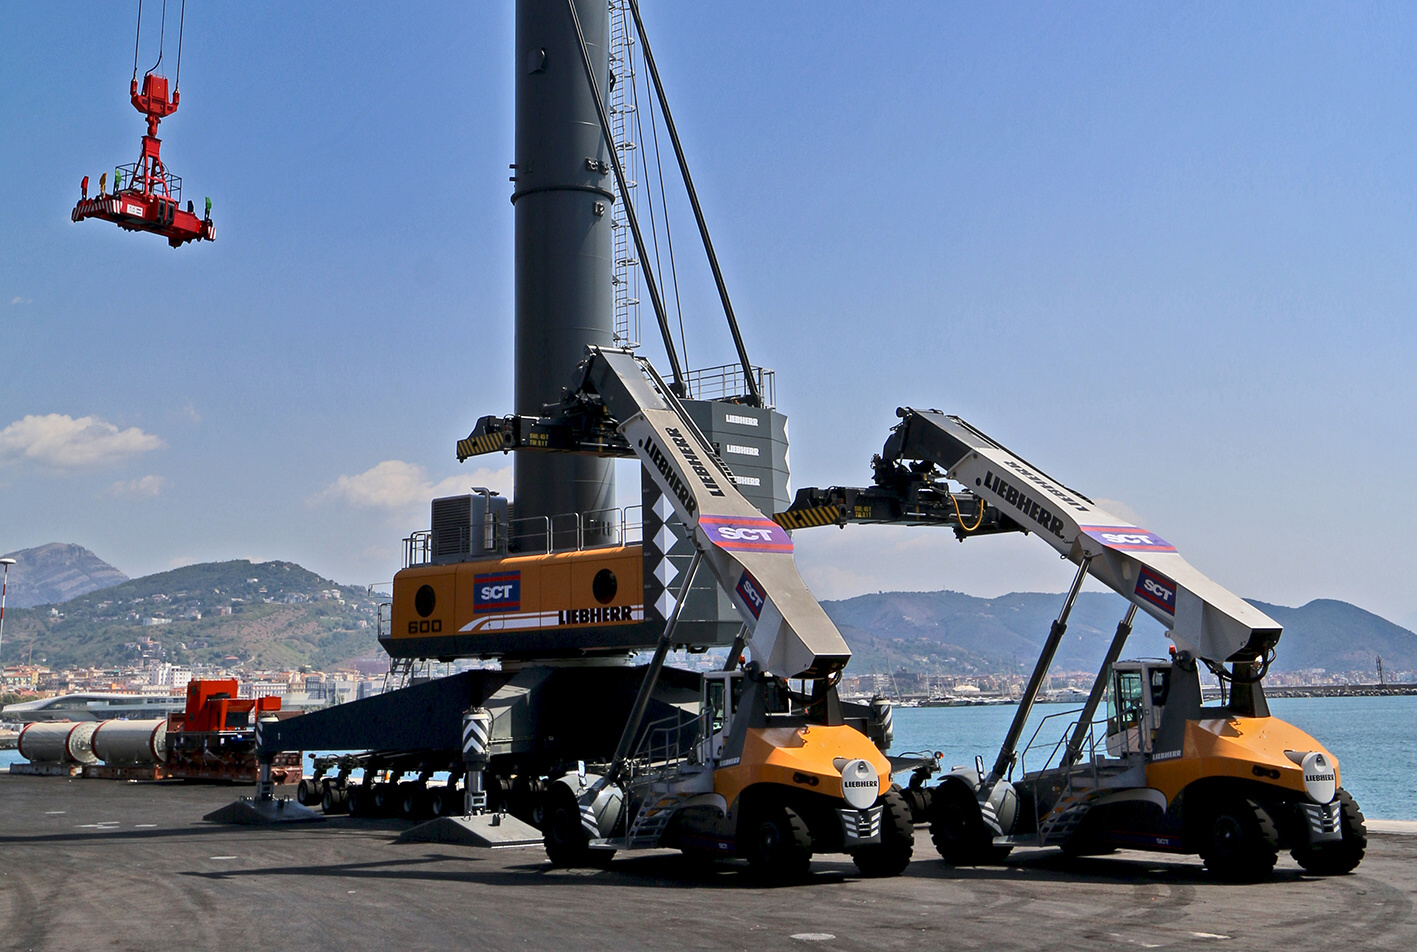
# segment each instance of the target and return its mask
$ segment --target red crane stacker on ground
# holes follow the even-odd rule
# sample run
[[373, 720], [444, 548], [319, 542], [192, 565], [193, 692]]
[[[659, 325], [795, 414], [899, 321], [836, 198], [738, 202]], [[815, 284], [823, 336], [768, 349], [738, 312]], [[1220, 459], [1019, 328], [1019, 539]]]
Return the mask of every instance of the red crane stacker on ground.
[[[174, 714], [169, 717], [167, 775], [173, 779], [212, 780], [249, 783], [255, 781], [257, 772], [256, 748], [261, 717], [280, 716], [281, 699], [277, 697], [237, 698], [239, 683], [234, 679], [195, 679], [188, 683], [186, 710], [181, 714]], [[279, 760], [273, 761], [272, 780], [277, 783], [297, 783], [302, 775], [301, 753], [295, 750], [278, 756]]]
[[[109, 221], [128, 231], [148, 231], [166, 238], [173, 249], [193, 240], [215, 240], [210, 198], [206, 199], [203, 218], [198, 217], [190, 200], [181, 208], [181, 179], [170, 173], [160, 158], [161, 141], [156, 134], [160, 121], [174, 113], [179, 106], [181, 31], [180, 25], [177, 80], [169, 97], [168, 78], [153, 72], [161, 62], [161, 48], [158, 63], [144, 74], [140, 87], [137, 73], [135, 41], [135, 65], [129, 93], [133, 106], [146, 117], [147, 125], [138, 162], [115, 169], [112, 193], [107, 190], [107, 173], [101, 176], [98, 194], [90, 198], [88, 175], [81, 181], [81, 198], [70, 215], [74, 223], [93, 217]], [[138, 32], [141, 36], [141, 1], [139, 5]], [[182, 19], [185, 26], [185, 0]]]

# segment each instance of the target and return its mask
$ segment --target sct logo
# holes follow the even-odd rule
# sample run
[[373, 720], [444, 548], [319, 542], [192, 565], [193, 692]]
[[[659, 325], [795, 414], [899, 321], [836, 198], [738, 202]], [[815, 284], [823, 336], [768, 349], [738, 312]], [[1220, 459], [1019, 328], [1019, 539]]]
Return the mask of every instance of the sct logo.
[[731, 551], [773, 552], [788, 553], [792, 552], [792, 541], [784, 529], [772, 520], [762, 517], [707, 515], [700, 515], [699, 524], [712, 543], [723, 549]]
[[734, 526], [723, 526], [717, 528], [717, 533], [723, 540], [757, 542], [771, 542], [774, 538], [773, 530], [766, 528], [740, 527]]
[[757, 581], [745, 569], [735, 590], [739, 595], [754, 618], [758, 619], [765, 602], [765, 598]]
[[474, 615], [495, 612], [520, 611], [520, 571], [508, 573], [480, 574], [474, 576]]
[[1134, 592], [1137, 595], [1168, 613], [1174, 615], [1176, 602], [1176, 584], [1146, 568], [1141, 568]]
[[1175, 552], [1175, 547], [1155, 534], [1134, 526], [1080, 526], [1081, 531], [1108, 547], [1121, 551]]

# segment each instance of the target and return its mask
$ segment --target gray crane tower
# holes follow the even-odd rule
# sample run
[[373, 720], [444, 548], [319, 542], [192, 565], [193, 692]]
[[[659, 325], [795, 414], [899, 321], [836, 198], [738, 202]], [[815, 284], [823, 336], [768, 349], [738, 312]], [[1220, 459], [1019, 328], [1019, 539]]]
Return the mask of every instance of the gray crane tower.
[[[593, 93], [586, 81], [579, 46], [564, 0], [519, 0], [516, 6], [516, 119], [513, 205], [515, 209], [515, 412], [534, 416], [558, 401], [589, 345], [608, 346], [612, 344], [612, 204], [615, 200], [608, 147], [599, 125]], [[589, 546], [609, 541], [601, 524], [615, 506], [614, 461], [586, 455], [520, 454], [515, 461], [513, 542], [521, 552], [545, 550], [540, 522], [549, 519], [555, 549], [575, 545], [573, 512], [583, 516]], [[609, 89], [609, 20], [606, 0], [574, 0], [600, 89]]]

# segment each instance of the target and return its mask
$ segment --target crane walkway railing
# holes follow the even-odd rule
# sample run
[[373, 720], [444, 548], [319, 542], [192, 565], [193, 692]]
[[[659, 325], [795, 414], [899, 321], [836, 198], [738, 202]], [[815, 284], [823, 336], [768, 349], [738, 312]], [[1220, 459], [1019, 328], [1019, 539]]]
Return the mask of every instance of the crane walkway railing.
[[[636, 544], [642, 541], [642, 506], [636, 505], [585, 512], [498, 520], [495, 526], [493, 551], [468, 554], [463, 559], [496, 558], [508, 555], [571, 552]], [[405, 568], [433, 563], [438, 549], [434, 530], [417, 530], [403, 540]], [[459, 546], [466, 552], [470, 546]], [[470, 528], [460, 530], [470, 534]]]

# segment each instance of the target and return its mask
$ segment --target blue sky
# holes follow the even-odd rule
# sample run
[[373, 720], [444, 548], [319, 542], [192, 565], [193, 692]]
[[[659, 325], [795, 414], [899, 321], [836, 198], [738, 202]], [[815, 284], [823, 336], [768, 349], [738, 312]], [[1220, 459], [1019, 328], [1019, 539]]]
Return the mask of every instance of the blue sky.
[[[1411, 625], [1417, 618], [1413, 504], [1417, 116], [1413, 8], [1404, 5], [1208, 4], [1023, 5], [790, 3], [645, 3], [644, 13], [753, 359], [776, 369], [779, 404], [791, 419], [793, 486], [862, 483], [900, 404], [954, 411], [1083, 492], [1117, 503], [1242, 595], [1290, 605], [1336, 596]], [[69, 222], [80, 178], [135, 160], [143, 122], [127, 101], [134, 10], [127, 4], [9, 4], [0, 13], [0, 163], [8, 186], [0, 227], [0, 551], [58, 540], [80, 542], [133, 576], [218, 557], [287, 558], [345, 582], [387, 581], [431, 494], [509, 478], [456, 463], [452, 446], [481, 414], [511, 410], [512, 4], [217, 4], [192, 0], [187, 15], [179, 113], [162, 124], [163, 155], [197, 205], [211, 195], [218, 241], [179, 249], [96, 222]], [[955, 542], [947, 532], [854, 528], [797, 533], [800, 566], [821, 598], [887, 589], [1062, 590], [1070, 571], [1033, 538]], [[731, 359], [710, 282], [683, 214], [676, 221], [692, 365]]]

